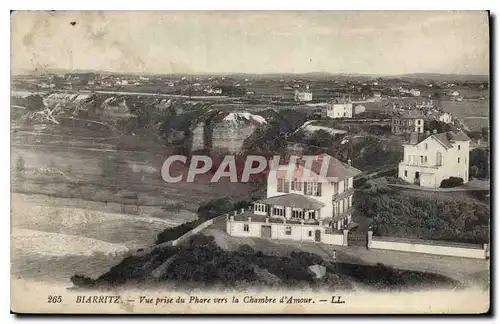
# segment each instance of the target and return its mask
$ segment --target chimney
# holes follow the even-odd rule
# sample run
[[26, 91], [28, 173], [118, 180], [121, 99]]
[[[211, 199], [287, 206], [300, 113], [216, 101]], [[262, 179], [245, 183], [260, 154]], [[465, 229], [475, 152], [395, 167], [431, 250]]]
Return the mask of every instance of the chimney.
[[347, 162], [347, 163], [350, 167], [352, 162], [351, 160], [352, 159], [348, 159]]
[[434, 129], [433, 132], [433, 134], [437, 134], [437, 129]]
[[430, 135], [430, 130], [426, 130], [426, 137], [429, 137]]
[[417, 144], [418, 142], [418, 133], [414, 132], [413, 131], [410, 135], [410, 144]]

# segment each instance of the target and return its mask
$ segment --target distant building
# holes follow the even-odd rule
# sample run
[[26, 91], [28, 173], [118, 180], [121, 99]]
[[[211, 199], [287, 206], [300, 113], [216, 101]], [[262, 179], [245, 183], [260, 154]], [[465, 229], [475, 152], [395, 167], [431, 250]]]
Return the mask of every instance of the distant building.
[[453, 118], [451, 114], [446, 112], [439, 116], [439, 121], [449, 124], [453, 122]]
[[294, 95], [294, 100], [297, 102], [308, 102], [312, 101], [312, 93], [310, 90], [308, 84], [305, 91], [295, 90]]
[[337, 99], [339, 98], [331, 100], [327, 105], [326, 108], [326, 116], [329, 118], [352, 118], [353, 116], [353, 105], [350, 99], [345, 98]]
[[354, 108], [354, 113], [355, 115], [358, 114], [366, 112], [366, 107], [362, 105], [356, 105]]
[[115, 84], [118, 85], [128, 85], [128, 80], [117, 80]]
[[392, 133], [398, 135], [406, 133], [410, 133], [414, 132], [419, 133], [424, 133], [424, 117], [420, 111], [410, 110], [411, 111], [406, 111], [394, 114], [392, 117], [391, 127], [392, 125]]
[[381, 98], [381, 93], [379, 92], [374, 92], [373, 95], [373, 97], [378, 99]]
[[451, 177], [455, 177], [462, 178], [465, 183], [469, 181], [469, 150], [470, 138], [462, 131], [429, 135], [420, 141], [418, 134], [412, 132], [410, 143], [403, 144], [404, 150], [404, 160], [399, 164], [398, 171], [398, 176], [405, 181], [422, 186], [435, 188], [439, 187], [442, 181]]
[[410, 92], [411, 95], [416, 97], [420, 96], [420, 90], [416, 89], [411, 89]]

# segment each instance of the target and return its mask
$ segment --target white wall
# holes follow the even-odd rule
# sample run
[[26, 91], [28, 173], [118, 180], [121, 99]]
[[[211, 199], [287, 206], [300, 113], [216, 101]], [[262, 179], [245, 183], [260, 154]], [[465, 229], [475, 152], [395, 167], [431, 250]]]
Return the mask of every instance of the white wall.
[[[413, 183], [415, 176], [415, 172], [420, 172], [421, 186], [430, 187], [439, 187], [442, 180], [451, 177], [459, 177], [464, 179], [464, 183], [469, 181], [468, 169], [469, 167], [469, 142], [459, 142], [453, 143], [453, 147], [447, 149], [431, 136], [416, 145], [404, 145], [404, 161], [399, 165], [398, 172], [398, 176], [406, 181]], [[423, 173], [429, 174], [433, 174], [434, 179], [429, 179], [429, 176], [424, 176], [425, 180], [421, 178]], [[441, 155], [441, 166], [437, 166], [439, 152]], [[407, 177], [403, 176], [407, 170]], [[423, 163], [421, 159], [422, 155], [424, 158]]]
[[175, 246], [183, 242], [191, 236], [197, 233], [198, 233], [209, 226], [213, 224], [215, 218], [213, 219], [211, 219], [204, 222], [191, 230], [178, 238], [176, 240], [172, 241], [172, 245]]
[[328, 103], [327, 108], [327, 117], [332, 118], [352, 118], [353, 114], [353, 107], [352, 103]]
[[[239, 237], [261, 237], [261, 226], [271, 226], [271, 239], [284, 240], [289, 240], [305, 242], [314, 242], [317, 229], [321, 232], [320, 238], [322, 243], [338, 245], [343, 245], [343, 235], [339, 234], [325, 234], [325, 227], [318, 225], [273, 223], [253, 222], [241, 222], [227, 221], [227, 231], [229, 235]], [[245, 232], [243, 229], [245, 224], [249, 225], [249, 231]], [[291, 233], [287, 236], [286, 231], [287, 227], [291, 227]]]
[[343, 245], [343, 235], [339, 234], [323, 234], [322, 239], [322, 243], [334, 245]]
[[[228, 234], [232, 236], [247, 237], [261, 237], [261, 226], [265, 223], [249, 222], [235, 222], [227, 221], [226, 226], [227, 226], [226, 230]], [[244, 225], [248, 225], [249, 229], [249, 231], [244, 231]]]
[[429, 254], [450, 256], [471, 258], [482, 259], [486, 259], [486, 252], [481, 248], [476, 249], [472, 248], [450, 246], [430, 245], [420, 243], [397, 242], [380, 240], [373, 236], [369, 247], [371, 249], [377, 249], [394, 250], [408, 252], [424, 253]]

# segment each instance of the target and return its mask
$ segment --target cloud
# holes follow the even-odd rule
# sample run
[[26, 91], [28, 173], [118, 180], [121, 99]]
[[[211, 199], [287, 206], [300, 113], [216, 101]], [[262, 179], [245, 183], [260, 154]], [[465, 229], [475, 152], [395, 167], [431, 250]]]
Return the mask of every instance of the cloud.
[[317, 70], [333, 72], [392, 74], [441, 70], [440, 72], [461, 71], [465, 73], [488, 73], [488, 18], [486, 12], [322, 12], [318, 11], [256, 12], [187, 12], [18, 12], [12, 16], [12, 69], [74, 68], [81, 69], [98, 69], [114, 71], [139, 71], [163, 73], [224, 72], [307, 72]]

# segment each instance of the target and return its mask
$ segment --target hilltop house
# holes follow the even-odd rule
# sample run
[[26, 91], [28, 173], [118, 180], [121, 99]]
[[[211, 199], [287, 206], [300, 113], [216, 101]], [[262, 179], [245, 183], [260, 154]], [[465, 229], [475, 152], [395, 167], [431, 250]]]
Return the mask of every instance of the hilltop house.
[[437, 134], [429, 134], [421, 141], [418, 140], [418, 134], [412, 132], [409, 144], [403, 144], [404, 150], [404, 160], [399, 163], [398, 172], [399, 178], [411, 183], [426, 187], [431, 187], [435, 188], [440, 187], [441, 181], [453, 177], [458, 177], [463, 179], [464, 183], [468, 182], [469, 178], [469, 150], [470, 138], [462, 131], [456, 132], [449, 132]]
[[420, 111], [416, 110], [410, 110], [402, 112], [396, 113], [392, 116], [391, 127], [392, 133], [398, 135], [406, 133], [410, 133], [414, 132], [419, 133], [424, 133], [424, 116]]
[[411, 95], [416, 97], [420, 96], [420, 90], [416, 89], [411, 89], [410, 92]]
[[453, 118], [451, 114], [446, 112], [445, 112], [439, 116], [439, 121], [443, 122], [447, 124], [449, 124], [453, 122]]
[[[289, 165], [281, 165], [276, 172], [270, 172], [267, 181], [267, 198], [255, 201], [251, 210], [238, 214], [230, 216], [227, 221], [226, 228], [229, 235], [233, 236], [321, 242], [329, 244], [341, 244], [342, 236], [337, 234], [342, 230], [348, 228], [351, 221], [353, 198], [353, 177], [362, 172], [357, 169], [326, 154], [323, 154], [315, 157], [310, 169], [306, 169], [306, 160], [298, 159], [293, 171], [293, 177], [287, 177]], [[320, 175], [322, 166], [326, 169], [326, 174]]]

